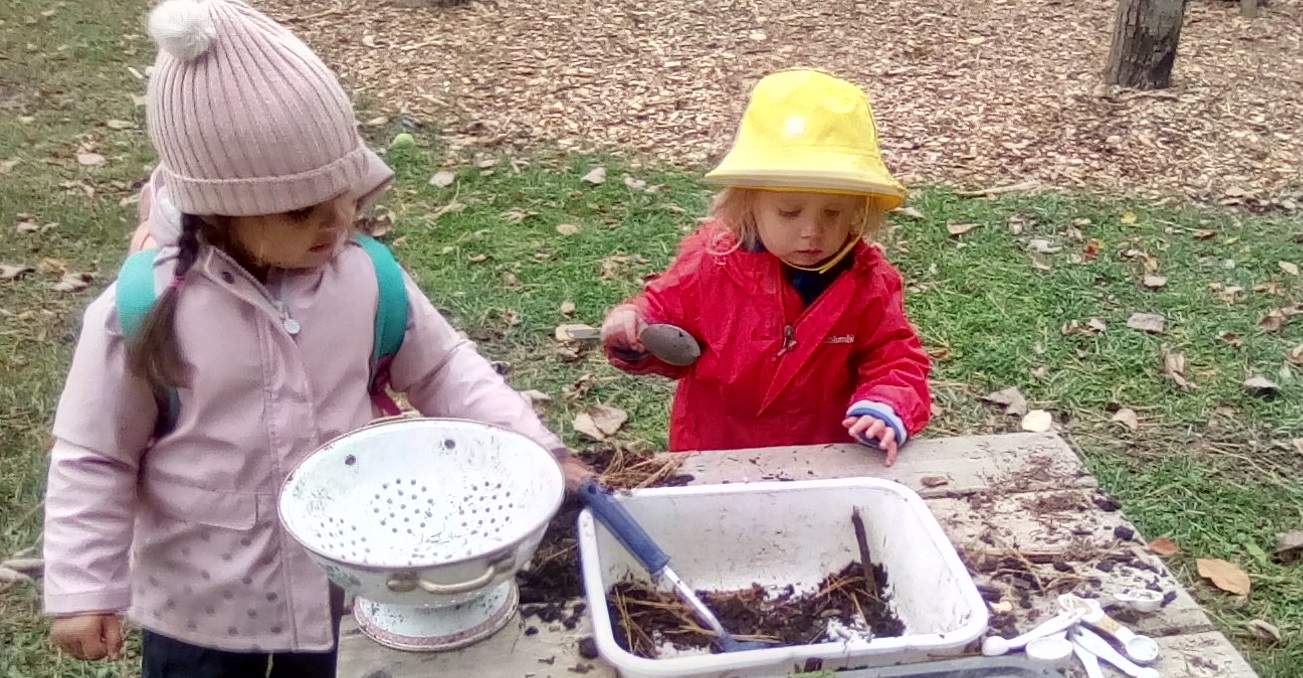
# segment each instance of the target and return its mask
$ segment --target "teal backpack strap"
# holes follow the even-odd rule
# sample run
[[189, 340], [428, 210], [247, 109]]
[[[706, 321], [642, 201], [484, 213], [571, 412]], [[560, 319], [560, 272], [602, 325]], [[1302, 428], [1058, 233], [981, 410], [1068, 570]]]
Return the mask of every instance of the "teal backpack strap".
[[359, 234], [354, 237], [372, 259], [378, 285], [378, 297], [375, 333], [371, 363], [371, 375], [368, 390], [380, 411], [389, 416], [402, 412], [385, 391], [390, 379], [389, 365], [401, 347], [405, 335], [408, 319], [408, 303], [406, 287], [401, 268], [393, 254], [386, 246], [370, 236]]
[[[120, 328], [128, 341], [134, 341], [140, 336], [145, 321], [157, 298], [155, 286], [154, 265], [158, 249], [148, 249], [131, 254], [124, 262], [119, 272], [116, 293], [116, 305]], [[158, 402], [159, 412], [156, 435], [164, 434], [174, 426], [179, 410], [179, 399], [175, 389], [170, 389], [165, 398], [160, 397]]]
[[132, 341], [139, 336], [146, 318], [156, 299], [154, 271], [154, 263], [158, 249], [148, 249], [130, 255], [123, 264], [118, 274], [116, 296], [117, 312], [123, 335]]

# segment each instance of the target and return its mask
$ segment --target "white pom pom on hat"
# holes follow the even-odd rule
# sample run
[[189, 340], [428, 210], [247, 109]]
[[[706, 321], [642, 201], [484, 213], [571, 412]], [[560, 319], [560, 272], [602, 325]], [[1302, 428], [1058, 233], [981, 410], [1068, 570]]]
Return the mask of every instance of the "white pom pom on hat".
[[207, 52], [216, 37], [216, 31], [207, 0], [165, 0], [150, 13], [148, 23], [149, 32], [160, 48], [179, 60], [188, 61], [198, 58]]

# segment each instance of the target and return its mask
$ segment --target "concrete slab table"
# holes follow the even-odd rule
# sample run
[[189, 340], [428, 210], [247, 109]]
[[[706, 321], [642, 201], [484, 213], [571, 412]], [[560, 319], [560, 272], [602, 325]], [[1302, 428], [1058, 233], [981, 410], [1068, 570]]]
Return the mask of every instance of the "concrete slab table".
[[[898, 481], [919, 492], [975, 572], [974, 579], [991, 598], [999, 595], [992, 627], [1010, 626], [1024, 631], [1054, 613], [1058, 593], [1092, 592], [1099, 596], [1128, 587], [1147, 586], [1168, 592], [1168, 604], [1157, 613], [1124, 617], [1135, 631], [1155, 636], [1163, 652], [1158, 668], [1165, 678], [1255, 678], [1255, 673], [1158, 558], [1144, 550], [1144, 542], [1062, 439], [1052, 434], [1011, 434], [915, 440], [890, 469], [877, 456], [856, 445], [823, 445], [690, 453], [680, 472], [694, 476], [693, 484], [870, 476]], [[604, 662], [580, 657], [578, 641], [592, 633], [585, 620], [573, 631], [533, 620], [516, 620], [490, 639], [460, 651], [438, 654], [408, 653], [385, 648], [363, 636], [350, 616], [343, 620], [338, 678], [414, 678], [475, 676], [479, 678], [558, 678], [584, 675], [590, 678], [616, 678], [617, 672]], [[529, 625], [539, 629], [533, 636], [524, 634]]]

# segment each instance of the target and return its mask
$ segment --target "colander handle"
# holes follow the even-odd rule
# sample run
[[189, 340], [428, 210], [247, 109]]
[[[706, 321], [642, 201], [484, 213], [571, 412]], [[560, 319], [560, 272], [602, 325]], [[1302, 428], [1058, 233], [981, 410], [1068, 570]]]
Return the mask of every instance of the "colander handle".
[[490, 564], [484, 573], [474, 579], [455, 584], [439, 584], [422, 579], [417, 580], [417, 585], [425, 592], [437, 595], [458, 595], [472, 592], [485, 587], [496, 577], [509, 572], [514, 561], [513, 557], [510, 556]]
[[585, 503], [602, 524], [610, 530], [631, 554], [635, 556], [651, 575], [656, 576], [668, 565], [670, 558], [654, 541], [641, 526], [613, 496], [593, 478], [589, 477], [580, 485], [579, 492]]

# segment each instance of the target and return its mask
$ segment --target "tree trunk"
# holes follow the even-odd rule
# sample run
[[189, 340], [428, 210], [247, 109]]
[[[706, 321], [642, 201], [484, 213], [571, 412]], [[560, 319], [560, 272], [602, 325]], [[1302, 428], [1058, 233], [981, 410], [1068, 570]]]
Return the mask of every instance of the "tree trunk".
[[1113, 39], [1106, 76], [1108, 84], [1147, 90], [1169, 87], [1183, 20], [1185, 0], [1119, 0]]

